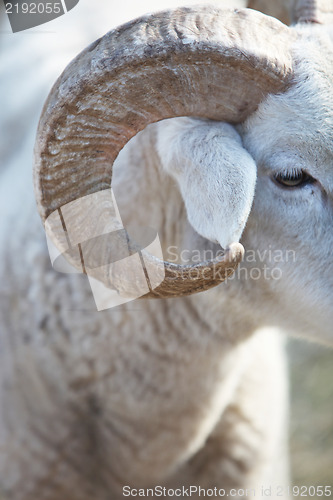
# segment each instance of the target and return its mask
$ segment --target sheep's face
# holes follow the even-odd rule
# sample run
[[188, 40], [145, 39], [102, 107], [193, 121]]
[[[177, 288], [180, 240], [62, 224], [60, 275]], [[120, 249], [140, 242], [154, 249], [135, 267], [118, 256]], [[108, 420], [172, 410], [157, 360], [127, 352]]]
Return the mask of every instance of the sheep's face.
[[[323, 314], [329, 317], [332, 280], [329, 272], [331, 235], [328, 229], [331, 219], [333, 181], [331, 177], [332, 152], [329, 148], [333, 120], [329, 105], [332, 100], [332, 44], [323, 27], [305, 26], [290, 28], [250, 9], [224, 10], [199, 6], [194, 9], [182, 8], [140, 18], [109, 33], [83, 51], [65, 70], [54, 86], [44, 107], [37, 133], [35, 153], [35, 184], [38, 209], [55, 245], [62, 251], [69, 245], [62, 229], [72, 226], [83, 242], [108, 232], [96, 233], [100, 224], [115, 212], [110, 195], [105, 203], [92, 203], [109, 187], [112, 163], [129, 138], [152, 122], [174, 117], [200, 117], [171, 122], [146, 144], [156, 145], [159, 155], [135, 155], [137, 164], [147, 164], [146, 157], [154, 158], [178, 183], [188, 217], [178, 221], [177, 239], [186, 240], [182, 230], [191, 224], [205, 243], [209, 240], [225, 247], [240, 239], [249, 216], [248, 230], [243, 239], [247, 249], [294, 251], [297, 263], [282, 256], [279, 266], [284, 273], [274, 286], [280, 292], [271, 296], [284, 302], [288, 319], [297, 324], [300, 312], [310, 325], [316, 325]], [[197, 278], [192, 278], [191, 269], [176, 267], [153, 257], [149, 264], [160, 277], [165, 272], [165, 277], [154, 297], [182, 296], [214, 287], [238, 264], [243, 248], [236, 244], [226, 254], [224, 259], [206, 264], [206, 258], [195, 267]], [[133, 295], [132, 284], [136, 288], [137, 279], [123, 280], [123, 273], [111, 272], [108, 266], [95, 265], [110, 252], [107, 243], [97, 251], [98, 261], [84, 262], [84, 267], [92, 270], [94, 278], [125, 295]], [[61, 218], [58, 210], [80, 199], [80, 214]], [[244, 143], [229, 123], [242, 123], [251, 114], [241, 131]], [[85, 251], [77, 251], [75, 264], [80, 269], [87, 256]], [[287, 296], [295, 287], [305, 288], [296, 299]], [[157, 218], [174, 223], [171, 210]], [[81, 200], [87, 197], [92, 205], [81, 211]], [[269, 93], [273, 94], [255, 111], [259, 102]], [[257, 171], [259, 177], [256, 196], [254, 192]], [[261, 253], [260, 266], [266, 263]], [[223, 274], [214, 273], [223, 266]], [[208, 123], [205, 119], [222, 120]], [[297, 84], [291, 85], [293, 74]], [[329, 323], [325, 318], [322, 330]]]
[[243, 127], [244, 144], [257, 163], [258, 177], [253, 207], [244, 236], [244, 243], [247, 249], [257, 249], [257, 261], [264, 260], [259, 265], [279, 269], [272, 278], [270, 274], [265, 293], [273, 291], [272, 302], [280, 320], [305, 335], [311, 335], [317, 339], [333, 343], [333, 259], [332, 255], [333, 237], [333, 53], [331, 43], [323, 39], [317, 44], [303, 39], [301, 48], [297, 48], [300, 62], [296, 74], [297, 85], [283, 95], [269, 97]]

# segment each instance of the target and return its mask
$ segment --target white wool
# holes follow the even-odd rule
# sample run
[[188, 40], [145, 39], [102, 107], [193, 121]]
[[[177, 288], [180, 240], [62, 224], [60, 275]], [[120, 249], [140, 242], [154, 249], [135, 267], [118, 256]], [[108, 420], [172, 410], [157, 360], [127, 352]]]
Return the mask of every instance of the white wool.
[[[121, 500], [125, 484], [137, 488], [159, 484], [174, 488], [198, 484], [204, 488], [256, 488], [288, 484], [288, 460], [286, 452], [288, 388], [284, 356], [284, 340], [280, 330], [332, 344], [333, 309], [332, 215], [333, 170], [332, 43], [324, 27], [294, 27], [304, 38], [293, 47], [296, 60], [295, 86], [282, 95], [268, 96], [255, 113], [237, 130], [229, 124], [182, 118], [152, 125], [135, 137], [120, 154], [115, 164], [114, 191], [124, 224], [149, 225], [158, 231], [166, 258], [172, 245], [195, 261], [194, 251], [213, 252], [239, 238], [247, 250], [244, 263], [231, 279], [212, 290], [183, 299], [137, 301], [98, 314], [86, 276], [59, 274], [51, 267], [42, 226], [36, 211], [32, 186], [32, 154], [38, 118], [52, 84], [68, 62], [88, 44], [114, 26], [143, 13], [185, 3], [175, 0], [110, 2], [82, 0], [69, 14], [35, 29], [13, 35], [3, 20], [0, 42], [1, 60], [0, 221], [0, 498], [15, 500]], [[285, 189], [274, 182], [271, 174], [303, 169], [319, 181], [297, 189]]]

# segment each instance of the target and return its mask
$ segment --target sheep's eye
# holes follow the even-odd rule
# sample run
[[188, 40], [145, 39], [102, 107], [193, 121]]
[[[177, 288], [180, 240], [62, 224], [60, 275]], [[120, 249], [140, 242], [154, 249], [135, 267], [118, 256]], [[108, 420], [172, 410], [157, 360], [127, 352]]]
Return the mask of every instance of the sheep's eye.
[[306, 172], [302, 171], [297, 172], [283, 173], [279, 173], [274, 175], [274, 180], [280, 185], [287, 188], [292, 188], [301, 187], [307, 184], [315, 182], [315, 179], [307, 174]]

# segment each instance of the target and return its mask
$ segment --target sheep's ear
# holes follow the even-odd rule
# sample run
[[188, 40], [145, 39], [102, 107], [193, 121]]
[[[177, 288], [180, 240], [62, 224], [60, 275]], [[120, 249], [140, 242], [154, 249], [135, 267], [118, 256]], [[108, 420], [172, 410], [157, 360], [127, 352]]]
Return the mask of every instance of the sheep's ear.
[[157, 145], [162, 164], [165, 170], [177, 180], [187, 211], [189, 222], [198, 233], [209, 240], [217, 242], [225, 249], [230, 243], [240, 239], [250, 212], [254, 196], [256, 177], [256, 164], [248, 152], [243, 148], [241, 139], [234, 127], [226, 123], [188, 118], [176, 118], [162, 122], [159, 131]]

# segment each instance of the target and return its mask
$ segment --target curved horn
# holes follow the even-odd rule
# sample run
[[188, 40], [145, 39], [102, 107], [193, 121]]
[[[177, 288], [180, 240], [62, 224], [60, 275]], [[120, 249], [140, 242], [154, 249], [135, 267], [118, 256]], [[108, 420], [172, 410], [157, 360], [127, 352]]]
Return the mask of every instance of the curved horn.
[[293, 11], [293, 21], [296, 23], [311, 23], [328, 24], [333, 23], [333, 0], [295, 0]]
[[[183, 116], [194, 116], [236, 123], [240, 123], [255, 110], [267, 93], [283, 92], [288, 86], [292, 75], [290, 48], [293, 37], [292, 31], [278, 21], [251, 10], [222, 10], [212, 7], [203, 6], [194, 8], [181, 8], [143, 17], [112, 31], [92, 44], [72, 61], [55, 84], [44, 107], [38, 129], [35, 153], [35, 188], [39, 212], [58, 248], [65, 251], [71, 243], [64, 242], [63, 233], [65, 226], [61, 210], [77, 200], [110, 188], [113, 163], [119, 152], [131, 137], [151, 123], [167, 118]], [[194, 267], [197, 271], [195, 279], [189, 267], [166, 263], [154, 257], [147, 257], [149, 265], [159, 273], [162, 266], [165, 270], [165, 278], [160, 286], [146, 295], [161, 297], [186, 295], [207, 289], [220, 283], [236, 268], [242, 257], [242, 246], [236, 244], [221, 260], [206, 262]], [[106, 266], [101, 266], [93, 271], [94, 276], [108, 287], [122, 288]], [[95, 222], [106, 218], [100, 203], [90, 209], [95, 211]], [[81, 241], [89, 238], [94, 227], [86, 228], [83, 224]], [[104, 252], [110, 252], [110, 248], [104, 247]], [[59, 212], [59, 218], [52, 217]], [[80, 258], [83, 265], [82, 252]]]

